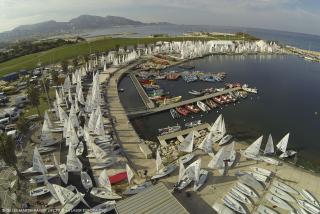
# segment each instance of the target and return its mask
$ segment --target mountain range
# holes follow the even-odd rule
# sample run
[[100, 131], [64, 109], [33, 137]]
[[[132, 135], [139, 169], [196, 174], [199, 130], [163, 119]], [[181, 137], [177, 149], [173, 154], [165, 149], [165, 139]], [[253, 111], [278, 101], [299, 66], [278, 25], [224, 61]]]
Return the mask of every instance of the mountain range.
[[78, 17], [66, 22], [59, 22], [52, 20], [34, 24], [28, 25], [22, 25], [15, 28], [13, 30], [0, 33], [0, 42], [12, 42], [14, 41], [28, 39], [36, 37], [37, 38], [41, 38], [49, 36], [62, 34], [80, 32], [86, 30], [104, 29], [119, 26], [140, 26], [145, 25], [166, 24], [170, 24], [162, 22], [156, 23], [145, 23], [122, 17], [116, 16], [106, 16], [104, 17], [100, 16], [86, 15], [82, 15]]

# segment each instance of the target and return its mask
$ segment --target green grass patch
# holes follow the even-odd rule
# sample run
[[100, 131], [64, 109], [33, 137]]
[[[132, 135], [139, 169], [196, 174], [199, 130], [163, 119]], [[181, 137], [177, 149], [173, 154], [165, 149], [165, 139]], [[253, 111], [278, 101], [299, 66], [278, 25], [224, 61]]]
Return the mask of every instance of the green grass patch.
[[[42, 118], [43, 116], [45, 111], [49, 109], [49, 108], [46, 96], [44, 92], [42, 92], [40, 96], [40, 102], [39, 109], [41, 116]], [[37, 108], [30, 105], [29, 105], [25, 108], [24, 113], [25, 117], [32, 116], [30, 115], [38, 114]], [[49, 93], [48, 91], [51, 102], [55, 97], [55, 92], [53, 88], [50, 88]]]
[[211, 37], [160, 37], [154, 38], [150, 37], [138, 38], [114, 38], [106, 37], [96, 40], [89, 42], [81, 42], [76, 44], [66, 45], [56, 48], [45, 51], [24, 56], [13, 59], [0, 64], [0, 77], [12, 72], [16, 72], [22, 69], [32, 69], [38, 66], [38, 63], [45, 65], [56, 63], [66, 59], [70, 59], [78, 56], [85, 55], [90, 53], [108, 51], [113, 49], [118, 46], [122, 47], [126, 46], [130, 46], [140, 44], [147, 44], [154, 43], [158, 41], [165, 41], [206, 40], [251, 40], [251, 37], [245, 37], [244, 39], [242, 35], [228, 36], [218, 36]]

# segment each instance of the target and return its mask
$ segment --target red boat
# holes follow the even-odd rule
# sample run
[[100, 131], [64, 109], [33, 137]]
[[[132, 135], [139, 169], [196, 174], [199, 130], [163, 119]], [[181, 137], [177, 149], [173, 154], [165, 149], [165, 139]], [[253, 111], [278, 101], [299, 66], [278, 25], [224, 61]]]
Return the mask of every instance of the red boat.
[[138, 81], [142, 84], [152, 84], [156, 82], [154, 80], [146, 79], [141, 79]]
[[180, 76], [180, 74], [173, 72], [172, 73], [168, 73], [166, 76], [167, 80], [177, 80]]
[[121, 182], [127, 179], [127, 172], [125, 171], [123, 172], [121, 172], [117, 174], [110, 176], [109, 177], [110, 183], [112, 184], [116, 184]]
[[218, 103], [218, 104], [222, 105], [226, 102], [220, 97], [222, 96], [217, 96], [213, 98], [214, 102]]
[[217, 107], [217, 105], [213, 100], [209, 99], [207, 99], [206, 102], [207, 105], [212, 109]]
[[188, 104], [190, 105], [185, 105], [185, 109], [190, 110], [188, 111], [195, 113], [197, 113], [201, 110], [199, 108], [192, 104]]
[[178, 113], [184, 116], [186, 116], [191, 112], [186, 109], [182, 107], [177, 107], [175, 108]]

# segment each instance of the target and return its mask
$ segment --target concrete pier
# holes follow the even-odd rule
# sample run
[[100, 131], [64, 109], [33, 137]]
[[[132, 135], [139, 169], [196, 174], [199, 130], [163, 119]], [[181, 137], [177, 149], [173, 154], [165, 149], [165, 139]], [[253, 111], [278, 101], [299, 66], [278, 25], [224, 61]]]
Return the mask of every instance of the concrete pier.
[[109, 80], [109, 84], [107, 88], [107, 97], [110, 115], [115, 121], [114, 126], [116, 133], [117, 139], [122, 146], [125, 154], [126, 155], [131, 167], [136, 171], [139, 170], [148, 170], [148, 174], [153, 174], [155, 171], [155, 161], [152, 159], [146, 159], [144, 155], [141, 151], [139, 147], [141, 141], [138, 135], [129, 121], [126, 112], [121, 103], [118, 94], [118, 80], [120, 80], [122, 76], [126, 72], [135, 66], [140, 62], [138, 62], [125, 67], [119, 70], [112, 75]]
[[141, 98], [143, 102], [148, 109], [155, 108], [155, 105], [153, 101], [149, 99], [149, 98], [147, 94], [136, 77], [134, 73], [130, 73], [129, 76], [133, 83]]

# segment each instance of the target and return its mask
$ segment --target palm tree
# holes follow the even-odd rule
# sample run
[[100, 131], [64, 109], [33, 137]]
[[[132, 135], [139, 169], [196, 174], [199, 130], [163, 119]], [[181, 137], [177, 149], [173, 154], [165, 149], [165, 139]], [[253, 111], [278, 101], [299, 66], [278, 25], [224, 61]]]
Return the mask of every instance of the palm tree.
[[62, 60], [60, 64], [63, 72], [66, 73], [68, 72], [68, 68], [69, 62], [67, 60], [63, 60], [63, 62]]
[[40, 99], [40, 94], [39, 89], [38, 89], [33, 85], [31, 84], [28, 89], [27, 92], [28, 99], [29, 99], [32, 106], [37, 108], [38, 114], [41, 118], [40, 109], [39, 111]]
[[17, 158], [15, 152], [15, 147], [16, 149], [15, 141], [11, 138], [13, 137], [8, 136], [4, 133], [0, 134], [0, 157], [8, 166], [12, 166], [16, 171], [19, 178], [24, 178], [17, 166]]

